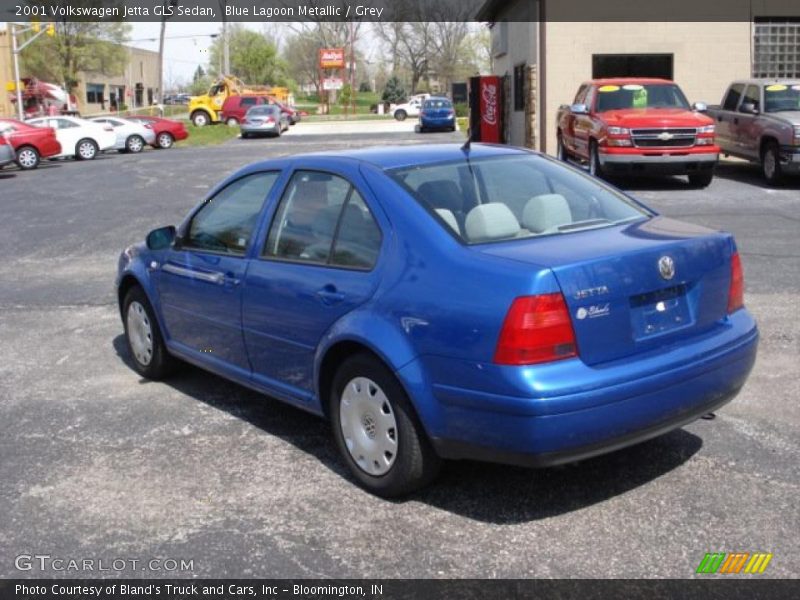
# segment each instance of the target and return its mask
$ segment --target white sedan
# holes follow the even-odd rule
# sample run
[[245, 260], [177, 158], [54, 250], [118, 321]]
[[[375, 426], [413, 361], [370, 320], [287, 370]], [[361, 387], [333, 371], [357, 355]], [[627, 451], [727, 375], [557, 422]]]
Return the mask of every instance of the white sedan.
[[27, 123], [39, 127], [52, 127], [55, 131], [57, 139], [61, 145], [63, 151], [57, 157], [74, 157], [78, 160], [90, 160], [95, 158], [97, 153], [114, 147], [116, 143], [116, 135], [110, 125], [97, 123], [76, 117], [64, 116], [30, 118]]
[[155, 143], [155, 132], [151, 125], [119, 117], [97, 117], [90, 120], [93, 122], [111, 126], [116, 134], [116, 141], [114, 149], [121, 151], [133, 153], [138, 153], [142, 151], [146, 145], [150, 145]]

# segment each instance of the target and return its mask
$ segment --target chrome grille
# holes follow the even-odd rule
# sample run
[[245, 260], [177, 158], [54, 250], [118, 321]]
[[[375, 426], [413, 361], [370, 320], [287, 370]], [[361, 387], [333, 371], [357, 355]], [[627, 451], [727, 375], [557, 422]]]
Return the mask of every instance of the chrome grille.
[[631, 136], [633, 145], [637, 147], [689, 147], [694, 146], [697, 133], [696, 128], [648, 128], [646, 129], [631, 129]]

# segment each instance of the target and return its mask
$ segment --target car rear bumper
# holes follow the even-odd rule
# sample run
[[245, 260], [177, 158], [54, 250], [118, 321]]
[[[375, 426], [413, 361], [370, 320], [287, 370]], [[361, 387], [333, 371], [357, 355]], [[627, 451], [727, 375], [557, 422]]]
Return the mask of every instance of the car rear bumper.
[[267, 125], [259, 125], [255, 126], [242, 124], [240, 127], [241, 133], [276, 133], [279, 128], [279, 124], [277, 123]]
[[610, 171], [623, 171], [630, 172], [639, 171], [669, 173], [687, 173], [713, 169], [719, 159], [719, 150], [715, 147], [713, 151], [705, 151], [699, 152], [693, 149], [688, 149], [684, 152], [654, 153], [643, 154], [635, 151], [619, 152], [600, 152], [599, 159], [602, 167]]
[[0, 145], [0, 167], [4, 166], [11, 163], [15, 160], [16, 156], [12, 146], [9, 144]]
[[455, 126], [455, 120], [452, 116], [448, 118], [444, 117], [442, 118], [420, 118], [420, 126], [428, 128], [451, 128]]
[[[755, 361], [758, 341], [758, 331], [752, 318], [743, 309], [729, 318], [732, 322], [723, 334], [708, 336], [692, 348], [672, 349], [642, 361], [620, 361], [593, 369], [576, 360], [562, 361], [556, 377], [538, 377], [535, 368], [520, 369], [520, 379], [527, 379], [531, 388], [541, 388], [545, 393], [527, 398], [434, 383], [434, 401], [440, 410], [437, 430], [429, 431], [435, 448], [443, 458], [482, 460], [532, 466], [544, 466], [573, 461], [612, 451], [662, 434], [690, 422], [730, 401], [743, 386]], [[486, 376], [498, 382], [501, 371], [494, 372], [489, 368]], [[474, 382], [474, 376], [464, 373], [462, 379]], [[571, 372], [575, 378], [557, 383]]]

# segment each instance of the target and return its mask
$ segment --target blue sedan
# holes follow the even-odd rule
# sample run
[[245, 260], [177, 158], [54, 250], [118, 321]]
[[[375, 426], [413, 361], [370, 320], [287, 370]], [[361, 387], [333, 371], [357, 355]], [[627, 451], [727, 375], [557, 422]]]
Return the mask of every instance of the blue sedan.
[[474, 459], [535, 466], [572, 462], [640, 442], [684, 425], [730, 401], [744, 384], [756, 358], [758, 330], [743, 302], [743, 270], [732, 235], [666, 218], [599, 180], [545, 156], [512, 147], [446, 145], [379, 148], [282, 158], [249, 165], [219, 184], [179, 225], [156, 229], [120, 255], [116, 285], [127, 341], [137, 372], [151, 379], [166, 377], [178, 358], [330, 420], [337, 445], [356, 482], [382, 497], [404, 495], [432, 481], [444, 459]]
[[444, 130], [455, 131], [456, 127], [455, 114], [455, 109], [449, 99], [440, 97], [431, 97], [425, 101], [419, 115], [419, 131], [423, 132], [431, 130]]

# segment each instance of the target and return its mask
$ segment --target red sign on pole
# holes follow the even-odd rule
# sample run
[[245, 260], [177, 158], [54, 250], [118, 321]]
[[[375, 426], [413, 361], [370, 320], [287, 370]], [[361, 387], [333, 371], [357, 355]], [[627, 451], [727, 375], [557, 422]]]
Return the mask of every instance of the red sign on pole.
[[319, 63], [320, 69], [334, 69], [345, 68], [345, 48], [321, 48], [319, 51]]
[[500, 78], [496, 76], [480, 77], [479, 90], [480, 114], [480, 140], [483, 142], [494, 143], [501, 143], [501, 131]]

